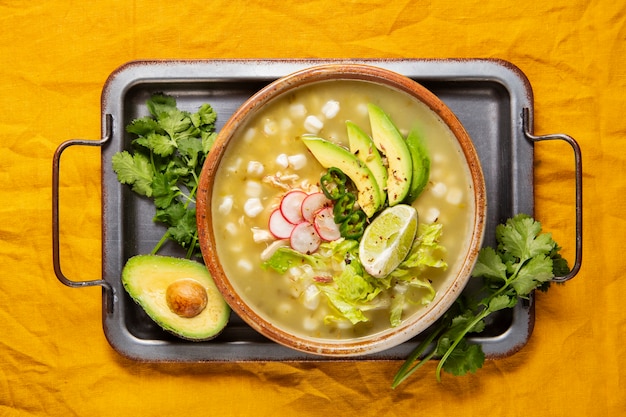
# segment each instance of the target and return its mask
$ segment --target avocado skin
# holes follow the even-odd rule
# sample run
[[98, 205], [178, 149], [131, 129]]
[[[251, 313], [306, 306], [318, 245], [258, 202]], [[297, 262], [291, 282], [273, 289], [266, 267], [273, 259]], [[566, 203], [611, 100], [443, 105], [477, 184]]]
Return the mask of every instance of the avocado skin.
[[[228, 322], [230, 315], [230, 308], [219, 291], [206, 267], [202, 264], [191, 260], [159, 255], [138, 255], [129, 259], [122, 270], [122, 283], [125, 289], [131, 297], [147, 314], [153, 321], [166, 331], [180, 338], [192, 341], [203, 341], [212, 339], [219, 335]], [[181, 279], [194, 279], [207, 290], [208, 301], [205, 309], [195, 317], [187, 318], [179, 316], [170, 310], [166, 301], [166, 292], [169, 284]]]
[[422, 137], [418, 129], [414, 128], [410, 132], [406, 139], [407, 146], [411, 155], [413, 173], [410, 188], [405, 201], [406, 203], [410, 204], [417, 199], [424, 189], [429, 180], [431, 162]]

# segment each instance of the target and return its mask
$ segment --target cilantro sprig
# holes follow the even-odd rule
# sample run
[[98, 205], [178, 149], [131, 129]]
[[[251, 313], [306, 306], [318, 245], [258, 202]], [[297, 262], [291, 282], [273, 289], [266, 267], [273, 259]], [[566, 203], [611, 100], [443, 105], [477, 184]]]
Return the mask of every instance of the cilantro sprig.
[[539, 222], [524, 214], [519, 214], [496, 227], [497, 248], [483, 247], [479, 255], [471, 277], [482, 278], [484, 284], [479, 293], [471, 295], [462, 295], [440, 320], [433, 332], [417, 346], [398, 371], [392, 383], [393, 388], [397, 387], [419, 368], [433, 358], [439, 359], [436, 371], [436, 380], [441, 381], [442, 370], [457, 376], [476, 371], [483, 366], [485, 358], [481, 345], [472, 343], [468, 339], [468, 334], [481, 333], [486, 326], [486, 318], [497, 311], [514, 307], [520, 299], [528, 298], [534, 289], [547, 290], [553, 277], [567, 274], [569, 270], [566, 260], [559, 254], [560, 248], [549, 233], [542, 233], [542, 228]]
[[187, 250], [187, 258], [191, 258], [199, 252], [197, 234], [195, 200], [201, 168], [216, 137], [215, 126], [217, 114], [209, 104], [202, 104], [195, 114], [178, 109], [176, 101], [173, 97], [162, 94], [154, 94], [146, 102], [150, 115], [135, 119], [126, 126], [126, 131], [136, 136], [131, 143], [131, 151], [126, 150], [116, 153], [112, 159], [112, 165], [120, 183], [130, 185], [135, 193], [150, 198], [154, 203], [156, 210], [153, 220], [165, 224], [168, 228], [151, 253], [156, 254], [167, 240], [173, 240]]

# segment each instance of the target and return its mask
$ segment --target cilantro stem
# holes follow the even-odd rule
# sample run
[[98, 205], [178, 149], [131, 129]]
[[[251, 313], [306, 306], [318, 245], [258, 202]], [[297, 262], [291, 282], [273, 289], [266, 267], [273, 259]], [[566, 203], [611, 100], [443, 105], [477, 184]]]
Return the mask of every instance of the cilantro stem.
[[184, 206], [186, 208], [188, 208], [189, 204], [193, 202], [195, 205], [196, 200], [195, 198], [197, 190], [198, 184], [198, 180], [196, 175], [194, 171], [193, 174], [195, 179], [196, 179], [194, 187], [190, 190], [189, 196], [185, 196], [187, 200]]
[[428, 354], [420, 360], [418, 361], [419, 358], [428, 347], [446, 328], [449, 324], [447, 320], [443, 320], [439, 325], [430, 335], [419, 344], [417, 348], [413, 351], [400, 368], [396, 374], [392, 383], [392, 388], [394, 389], [431, 359], [436, 354], [436, 349], [434, 349]]
[[515, 280], [519, 274], [520, 270], [529, 259], [525, 259], [519, 262], [512, 275], [504, 280], [504, 284], [480, 303], [485, 307], [459, 334], [440, 359], [436, 371], [436, 378], [438, 382], [441, 382], [441, 373], [444, 365], [449, 356], [453, 353], [454, 350], [470, 331], [481, 321], [494, 312], [489, 308], [491, 300], [492, 300], [499, 296], [507, 290]]
[[168, 230], [161, 238], [157, 244], [153, 249], [151, 252], [152, 255], [156, 254], [160, 249], [163, 244], [168, 240], [170, 234]]
[[473, 321], [471, 321], [455, 339], [440, 359], [436, 369], [436, 378], [438, 382], [441, 382], [441, 372], [446, 361], [451, 354], [458, 345], [471, 330], [473, 328], [482, 320], [492, 312], [486, 307]]
[[195, 248], [197, 240], [197, 232], [195, 232], [190, 245], [187, 251], [186, 257], [187, 259], [191, 259], [193, 255]]
[[438, 329], [430, 343], [437, 339], [435, 347], [421, 362], [413, 364], [425, 351], [426, 347], [420, 344], [410, 356], [395, 377], [393, 383], [394, 388], [430, 358], [438, 357], [439, 361], [436, 370], [436, 378], [440, 383], [442, 370], [457, 375], [464, 375], [469, 372], [474, 372], [483, 365], [485, 357], [480, 344], [469, 343], [466, 339], [468, 333], [480, 333], [485, 327], [485, 319], [495, 312], [515, 307], [518, 299], [528, 297], [531, 292], [537, 289], [546, 290], [553, 277], [560, 273], [569, 273], [568, 262], [559, 255], [560, 248], [550, 235], [541, 233], [541, 224], [527, 215], [519, 214], [496, 227], [497, 249], [489, 247], [482, 248], [471, 276], [483, 278], [483, 288], [460, 304], [460, 310], [446, 313], [442, 322], [443, 329]]
[[188, 195], [182, 192], [180, 192], [176, 194], [178, 195], [176, 196], [180, 196], [185, 199], [185, 203], [184, 207], [187, 208], [190, 202], [195, 204], [196, 201], [192, 194]]

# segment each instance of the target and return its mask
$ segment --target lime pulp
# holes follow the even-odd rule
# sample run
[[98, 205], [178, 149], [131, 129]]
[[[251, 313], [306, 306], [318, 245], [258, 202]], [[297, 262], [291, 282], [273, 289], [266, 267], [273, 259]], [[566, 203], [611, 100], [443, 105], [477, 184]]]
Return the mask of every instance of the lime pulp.
[[417, 232], [418, 216], [416, 209], [408, 204], [399, 204], [384, 210], [378, 215], [366, 229], [359, 245], [359, 254], [360, 260], [365, 270], [374, 277], [381, 278], [386, 276], [399, 266], [410, 251]]

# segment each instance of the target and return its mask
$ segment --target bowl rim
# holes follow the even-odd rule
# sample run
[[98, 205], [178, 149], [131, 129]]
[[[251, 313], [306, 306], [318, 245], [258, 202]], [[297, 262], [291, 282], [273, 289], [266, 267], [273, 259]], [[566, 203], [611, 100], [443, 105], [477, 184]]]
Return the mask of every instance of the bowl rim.
[[[455, 301], [467, 284], [483, 241], [487, 206], [485, 181], [477, 152], [469, 135], [455, 114], [433, 93], [418, 82], [396, 72], [369, 64], [347, 63], [332, 63], [310, 66], [277, 79], [261, 89], [244, 102], [230, 117], [219, 132], [201, 172], [196, 201], [198, 236], [204, 261], [218, 288], [234, 312], [251, 327], [263, 335], [280, 344], [303, 352], [325, 356], [346, 357], [378, 352], [398, 345], [421, 333], [442, 316]], [[292, 334], [274, 325], [259, 314], [237, 294], [218, 259], [212, 212], [213, 179], [231, 138], [252, 116], [257, 109], [295, 89], [312, 84], [332, 80], [356, 80], [376, 83], [400, 91], [420, 101], [437, 114], [448, 127], [456, 139], [466, 161], [471, 178], [475, 207], [469, 244], [458, 272], [451, 283], [438, 298], [421, 313], [417, 313], [404, 320], [400, 326], [359, 338], [334, 340], [310, 338]]]

